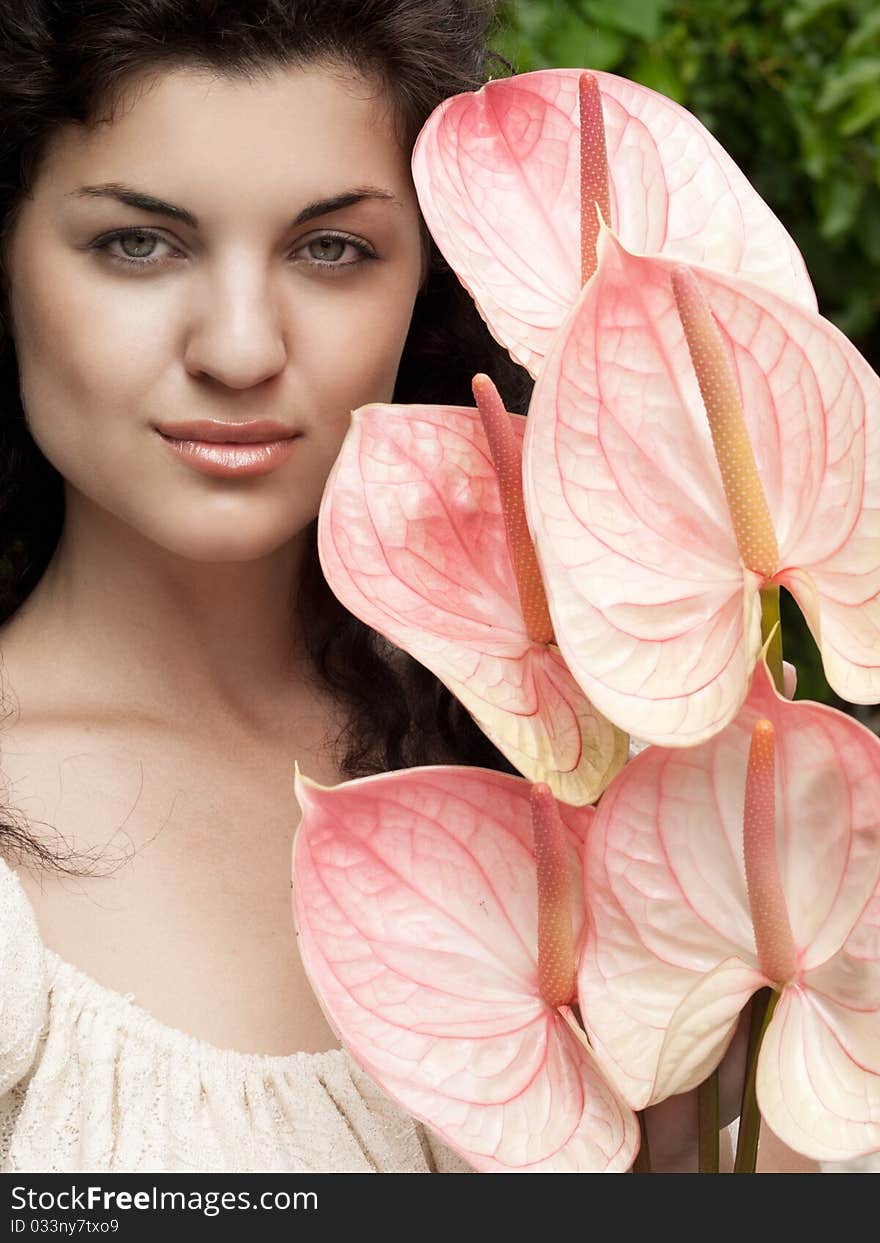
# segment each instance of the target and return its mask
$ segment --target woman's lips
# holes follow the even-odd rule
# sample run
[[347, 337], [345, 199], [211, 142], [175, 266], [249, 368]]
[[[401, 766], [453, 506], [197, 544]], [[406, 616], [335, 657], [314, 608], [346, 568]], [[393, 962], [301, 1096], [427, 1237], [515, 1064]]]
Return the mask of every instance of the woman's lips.
[[160, 436], [170, 448], [194, 468], [210, 475], [226, 477], [246, 477], [268, 473], [280, 465], [290, 457], [300, 437], [296, 436], [271, 441], [251, 443], [220, 443], [205, 441], [176, 439], [159, 432]]

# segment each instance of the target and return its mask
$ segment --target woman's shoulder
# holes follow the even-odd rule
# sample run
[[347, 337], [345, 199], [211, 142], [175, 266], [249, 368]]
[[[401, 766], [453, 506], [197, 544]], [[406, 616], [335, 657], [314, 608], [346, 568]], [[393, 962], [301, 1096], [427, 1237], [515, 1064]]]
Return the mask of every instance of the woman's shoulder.
[[35, 914], [17, 874], [0, 855], [0, 1096], [7, 1091], [22, 1078], [33, 1062], [46, 1015], [48, 1000], [45, 954]]

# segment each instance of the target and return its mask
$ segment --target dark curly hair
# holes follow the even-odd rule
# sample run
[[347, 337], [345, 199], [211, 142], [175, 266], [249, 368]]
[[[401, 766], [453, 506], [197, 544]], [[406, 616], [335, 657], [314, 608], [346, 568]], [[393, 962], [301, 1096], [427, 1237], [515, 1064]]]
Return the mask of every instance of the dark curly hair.
[[[5, 253], [22, 202], [31, 192], [50, 138], [62, 124], [96, 122], [115, 103], [129, 81], [146, 71], [191, 67], [249, 79], [274, 68], [320, 62], [345, 65], [382, 83], [390, 100], [396, 135], [407, 152], [428, 116], [444, 98], [484, 84], [490, 59], [501, 74], [513, 68], [486, 48], [497, 8], [492, 0], [13, 0], [0, 8], [0, 625], [10, 618], [41, 578], [57, 545], [64, 518], [63, 479], [34, 443], [24, 419], [14, 345], [9, 332], [9, 287]], [[348, 613], [330, 592], [317, 558], [316, 521], [312, 523], [304, 572], [292, 604], [306, 631], [306, 648], [320, 682], [344, 705], [348, 724], [334, 744], [341, 770], [350, 777], [420, 764], [455, 762], [515, 771], [437, 678]], [[416, 302], [392, 400], [473, 406], [470, 380], [476, 372], [491, 374], [510, 410], [526, 411], [532, 380], [489, 335], [472, 302], [432, 243], [430, 274]], [[0, 848], [71, 875], [83, 874], [74, 861], [88, 856], [53, 851], [11, 807], [0, 808]]]

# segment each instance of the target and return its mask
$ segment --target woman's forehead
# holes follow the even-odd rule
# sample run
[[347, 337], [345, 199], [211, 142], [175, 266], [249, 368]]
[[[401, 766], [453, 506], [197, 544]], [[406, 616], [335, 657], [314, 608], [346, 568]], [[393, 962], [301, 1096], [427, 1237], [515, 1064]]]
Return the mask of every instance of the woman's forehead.
[[227, 77], [192, 66], [148, 74], [128, 83], [105, 118], [90, 125], [70, 124], [54, 134], [40, 172], [68, 181], [173, 180], [184, 177], [191, 193], [213, 195], [223, 186], [248, 194], [289, 193], [300, 185], [306, 198], [340, 182], [388, 182], [394, 192], [410, 188], [409, 155], [400, 146], [389, 100], [380, 83], [317, 65], [279, 68], [255, 77]]

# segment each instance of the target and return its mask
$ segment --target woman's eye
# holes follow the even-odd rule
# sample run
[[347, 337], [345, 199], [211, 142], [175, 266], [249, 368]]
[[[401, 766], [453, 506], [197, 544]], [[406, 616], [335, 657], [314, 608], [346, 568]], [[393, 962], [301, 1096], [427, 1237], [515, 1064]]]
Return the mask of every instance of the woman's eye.
[[[119, 230], [92, 244], [92, 248], [104, 253], [112, 262], [124, 264], [131, 267], [143, 268], [162, 261], [162, 257], [153, 253], [158, 243], [170, 248], [170, 244], [159, 235], [149, 230], [137, 229]], [[113, 249], [118, 244], [122, 252]]]
[[[377, 256], [367, 244], [352, 237], [342, 235], [328, 234], [310, 239], [301, 249], [307, 251], [309, 256], [306, 261], [309, 266], [330, 269], [337, 269], [357, 266], [363, 259], [372, 259]], [[354, 252], [356, 258], [349, 258], [340, 262], [347, 251]]]

